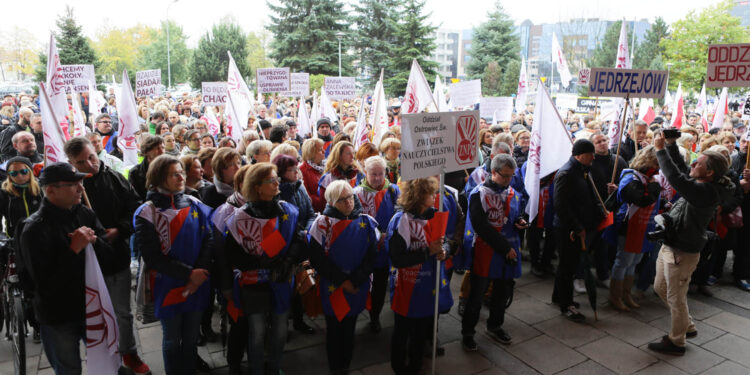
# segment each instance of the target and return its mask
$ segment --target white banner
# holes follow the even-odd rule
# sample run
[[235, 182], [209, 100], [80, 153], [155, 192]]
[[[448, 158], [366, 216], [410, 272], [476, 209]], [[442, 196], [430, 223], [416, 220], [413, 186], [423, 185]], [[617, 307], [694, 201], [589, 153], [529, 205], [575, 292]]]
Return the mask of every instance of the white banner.
[[94, 66], [89, 64], [79, 64], [77, 65], [61, 65], [62, 69], [62, 78], [65, 85], [71, 87], [78, 93], [87, 92], [88, 90], [88, 81], [91, 81], [95, 85], [96, 83]]
[[152, 70], [140, 71], [136, 72], [136, 88], [135, 97], [139, 98], [149, 96], [161, 96], [161, 70], [159, 69]]
[[481, 80], [477, 79], [476, 80], [466, 81], [454, 83], [450, 85], [450, 102], [451, 108], [470, 106], [480, 102], [481, 94]]
[[286, 67], [287, 68], [258, 68], [256, 71], [256, 80], [258, 93], [277, 93], [289, 91], [291, 83], [290, 72], [290, 68]]
[[493, 120], [502, 121], [511, 121], [514, 106], [512, 97], [482, 97], [480, 100], [480, 116], [484, 118], [493, 118]]
[[401, 177], [405, 181], [432, 176], [445, 172], [451, 172], [476, 167], [478, 163], [478, 147], [479, 111], [461, 111], [459, 112], [445, 112], [402, 115], [402, 131], [410, 131], [409, 142], [402, 142], [401, 159]]
[[555, 106], [561, 114], [569, 109], [576, 111], [578, 102], [578, 97], [576, 94], [572, 94], [558, 93], [555, 98]]
[[309, 73], [291, 73], [291, 87], [289, 91], [283, 92], [278, 95], [285, 97], [303, 98], [311, 95], [310, 94]]
[[211, 106], [222, 106], [226, 105], [227, 97], [227, 82], [202, 82], [202, 98], [204, 105]]
[[325, 90], [328, 97], [333, 100], [341, 100], [354, 99], [356, 96], [356, 85], [354, 77], [325, 77]]

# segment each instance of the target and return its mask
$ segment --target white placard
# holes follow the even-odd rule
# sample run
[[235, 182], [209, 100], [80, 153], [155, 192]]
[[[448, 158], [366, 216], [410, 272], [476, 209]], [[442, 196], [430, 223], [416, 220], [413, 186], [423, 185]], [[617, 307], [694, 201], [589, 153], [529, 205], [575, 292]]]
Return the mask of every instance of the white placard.
[[289, 91], [280, 93], [279, 95], [285, 97], [303, 98], [310, 95], [309, 73], [291, 73], [291, 88]]
[[451, 84], [450, 87], [450, 103], [452, 108], [471, 106], [480, 102], [481, 94], [481, 80], [477, 79], [477, 80], [464, 81]]
[[62, 69], [62, 76], [64, 87], [73, 87], [73, 90], [78, 93], [84, 92], [88, 92], [88, 82], [90, 81], [95, 87], [96, 85], [94, 66], [89, 64], [78, 64], [74, 65], [61, 65]]
[[445, 172], [451, 172], [476, 167], [478, 163], [478, 147], [479, 111], [461, 111], [457, 112], [443, 112], [402, 115], [402, 132], [409, 135], [402, 138], [401, 151], [401, 176], [404, 181], [432, 176]]
[[555, 98], [555, 105], [561, 114], [568, 110], [568, 109], [572, 109], [576, 112], [578, 101], [578, 96], [575, 94], [558, 93]]
[[155, 70], [136, 71], [136, 90], [135, 94], [136, 98], [151, 96], [161, 96], [161, 69], [153, 69]]
[[226, 105], [227, 97], [227, 82], [202, 82], [202, 100], [204, 105], [215, 106], [222, 106]]
[[256, 81], [259, 94], [260, 93], [277, 93], [289, 91], [291, 82], [290, 73], [290, 68], [286, 67], [287, 68], [258, 68], [256, 71]]
[[354, 99], [356, 96], [356, 82], [354, 77], [325, 77], [325, 84], [324, 84], [327, 96], [333, 100], [341, 100]]
[[513, 103], [513, 97], [482, 97], [480, 100], [480, 115], [484, 118], [494, 118], [498, 121], [512, 121]]

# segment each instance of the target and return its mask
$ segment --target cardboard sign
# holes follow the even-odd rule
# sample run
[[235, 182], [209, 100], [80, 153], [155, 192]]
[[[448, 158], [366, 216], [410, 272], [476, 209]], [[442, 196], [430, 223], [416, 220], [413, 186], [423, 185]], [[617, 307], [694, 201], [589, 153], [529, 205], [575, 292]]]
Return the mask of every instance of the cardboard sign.
[[94, 65], [78, 64], [76, 65], [61, 65], [62, 70], [61, 75], [64, 87], [72, 87], [75, 92], [79, 93], [84, 92], [88, 92], [88, 82], [90, 81], [95, 87], [96, 83]]
[[573, 109], [575, 111], [577, 108], [577, 100], [578, 98], [576, 94], [558, 93], [554, 99], [555, 106], [557, 107], [558, 111], [562, 114], [569, 109]]
[[432, 176], [445, 172], [451, 172], [476, 167], [478, 163], [478, 154], [479, 111], [461, 111], [459, 112], [443, 112], [402, 115], [402, 132], [408, 132], [409, 136], [403, 138], [401, 154], [401, 178], [405, 181]]
[[512, 121], [513, 103], [513, 97], [482, 97], [480, 100], [480, 116], [484, 118], [492, 118], [497, 121]]
[[324, 85], [327, 96], [333, 100], [343, 100], [354, 99], [356, 96], [356, 82], [354, 77], [325, 77]]
[[477, 80], [466, 81], [450, 84], [450, 104], [451, 108], [472, 106], [481, 101], [481, 80], [477, 79]]
[[136, 90], [135, 94], [136, 98], [150, 96], [161, 96], [161, 70], [159, 69], [152, 70], [140, 71], [136, 72]]
[[589, 82], [587, 86], [589, 91], [589, 96], [610, 97], [653, 98], [663, 98], [665, 93], [668, 77], [668, 71], [626, 69], [604, 68], [592, 68]]
[[591, 73], [591, 68], [584, 68], [580, 70], [579, 69], [578, 78], [578, 84], [581, 85], [587, 85], [589, 81]]
[[258, 68], [256, 71], [256, 81], [259, 94], [260, 93], [278, 93], [288, 91], [290, 90], [291, 81], [290, 68]]
[[291, 73], [291, 89], [286, 92], [280, 93], [280, 96], [300, 98], [306, 97], [310, 95], [309, 82], [309, 73]]
[[227, 97], [227, 82], [202, 82], [202, 98], [204, 105], [215, 106], [221, 106], [226, 105]]
[[745, 44], [714, 44], [709, 46], [708, 51], [707, 66], [706, 87], [750, 87], [750, 43]]

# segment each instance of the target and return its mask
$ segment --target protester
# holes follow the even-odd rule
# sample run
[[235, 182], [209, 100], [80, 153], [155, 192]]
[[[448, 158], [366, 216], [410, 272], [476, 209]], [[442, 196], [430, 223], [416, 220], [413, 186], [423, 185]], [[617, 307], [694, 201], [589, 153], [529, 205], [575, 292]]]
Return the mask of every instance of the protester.
[[[325, 190], [330, 183], [337, 180], [344, 180], [348, 182], [350, 186], [354, 187], [361, 180], [362, 176], [354, 163], [355, 156], [354, 151], [354, 147], [350, 142], [342, 141], [334, 146], [326, 162], [324, 173], [321, 177], [318, 183], [318, 192], [320, 196], [325, 196]], [[359, 203], [356, 198], [355, 202], [358, 207]]]
[[400, 158], [401, 142], [395, 138], [388, 138], [381, 141], [379, 148], [387, 164], [387, 177], [390, 182], [394, 184], [398, 183], [400, 178]]
[[185, 187], [185, 193], [199, 199], [201, 199], [200, 192], [209, 185], [203, 178], [203, 169], [197, 155], [186, 155], [179, 158], [186, 176]]
[[216, 147], [216, 142], [214, 138], [211, 134], [202, 134], [200, 137], [200, 145], [201, 149], [206, 148], [212, 147]]
[[182, 156], [187, 155], [196, 155], [200, 150], [201, 146], [200, 135], [198, 131], [194, 129], [189, 129], [185, 134], [186, 146], [182, 149], [181, 154]]
[[30, 108], [25, 107], [20, 109], [18, 112], [18, 119], [16, 123], [8, 126], [0, 134], [0, 157], [4, 161], [9, 159], [17, 155], [12, 140], [16, 132], [25, 131], [31, 126], [32, 119], [41, 123], [41, 117], [39, 114], [35, 114]]
[[742, 223], [744, 229], [740, 230], [737, 236], [737, 241], [733, 249], [734, 257], [733, 277], [735, 285], [743, 291], [750, 291], [750, 230], [746, 229], [750, 227], [750, 190], [750, 170], [746, 166], [748, 147], [748, 136], [747, 134], [739, 138], [739, 148], [737, 153], [732, 157], [731, 170], [735, 172], [740, 179], [740, 186], [743, 192], [743, 195], [740, 207], [743, 214]]
[[129, 175], [129, 180], [142, 200], [146, 200], [147, 191], [153, 188], [147, 185], [147, 170], [148, 172], [150, 162], [152, 161], [164, 153], [164, 143], [162, 137], [149, 135], [142, 142], [140, 146], [140, 152], [144, 159], [137, 165], [130, 170]]
[[302, 146], [302, 163], [299, 168], [303, 177], [302, 179], [306, 190], [311, 199], [313, 208], [315, 212], [322, 212], [325, 206], [325, 198], [318, 193], [318, 183], [323, 175], [325, 168], [324, 162], [325, 158], [324, 143], [321, 139], [316, 138], [306, 139]]
[[[626, 133], [625, 140], [620, 143], [619, 148], [619, 154], [627, 163], [634, 157], [637, 150], [648, 146], [646, 139], [646, 135], [648, 128], [648, 124], [642, 120], [636, 120], [630, 128], [630, 130]], [[618, 145], [609, 150], [614, 154], [618, 154]]]
[[330, 120], [324, 117], [318, 120], [316, 124], [317, 138], [322, 140], [324, 143], [323, 147], [325, 154], [326, 159], [331, 151], [333, 141], [333, 137], [331, 134], [331, 129], [332, 125]]
[[273, 144], [267, 140], [256, 140], [249, 144], [246, 150], [246, 155], [248, 163], [253, 164], [261, 162], [271, 162], [271, 152], [273, 148]]
[[213, 184], [204, 188], [201, 192], [202, 201], [208, 206], [212, 208], [218, 207], [226, 201], [226, 199], [234, 193], [233, 184], [234, 177], [241, 166], [241, 161], [239, 153], [236, 150], [228, 148], [220, 148], [215, 153], [211, 162], [213, 175]]

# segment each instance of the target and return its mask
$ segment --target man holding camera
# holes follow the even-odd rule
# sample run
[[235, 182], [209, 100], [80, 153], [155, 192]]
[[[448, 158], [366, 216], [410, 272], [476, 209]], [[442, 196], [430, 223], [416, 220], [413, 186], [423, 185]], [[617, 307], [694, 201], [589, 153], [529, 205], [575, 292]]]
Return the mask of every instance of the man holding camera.
[[660, 342], [649, 343], [649, 349], [666, 354], [681, 355], [685, 354], [686, 337], [695, 337], [697, 332], [688, 311], [687, 296], [690, 278], [700, 258], [700, 252], [708, 239], [707, 229], [709, 222], [716, 215], [716, 209], [721, 202], [732, 194], [735, 186], [726, 176], [729, 166], [723, 155], [712, 151], [704, 151], [689, 169], [680, 154], [675, 141], [680, 135], [676, 129], [668, 129], [655, 135], [654, 143], [660, 168], [670, 184], [680, 196], [669, 212], [661, 215], [665, 231], [662, 245], [657, 259], [654, 289], [663, 301], [669, 306], [671, 314], [671, 328], [669, 334], [664, 336]]

